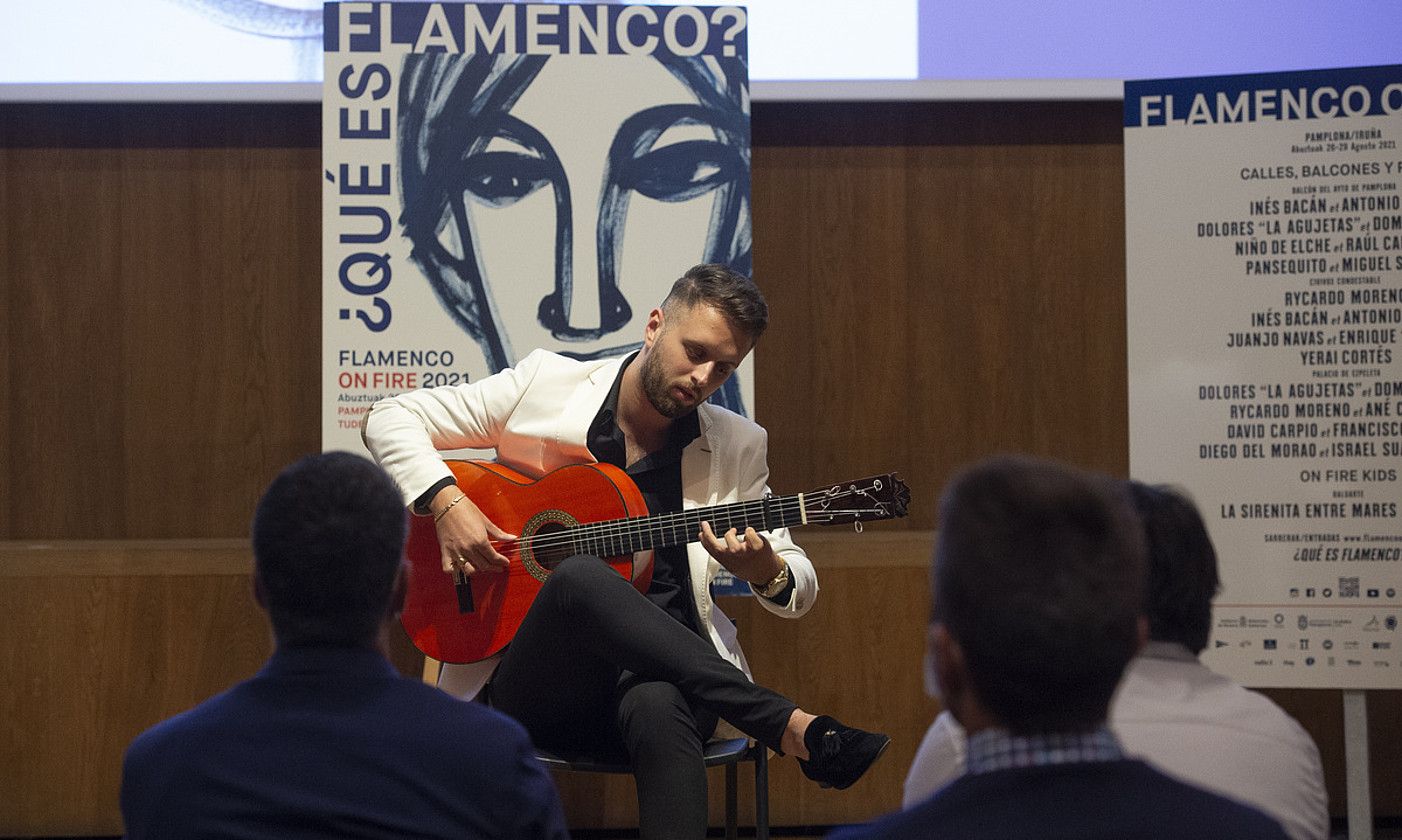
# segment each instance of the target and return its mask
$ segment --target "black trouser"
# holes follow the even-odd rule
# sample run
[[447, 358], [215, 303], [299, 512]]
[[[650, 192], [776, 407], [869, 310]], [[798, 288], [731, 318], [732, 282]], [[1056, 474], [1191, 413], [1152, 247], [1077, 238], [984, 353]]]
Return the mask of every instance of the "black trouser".
[[596, 558], [579, 556], [560, 563], [542, 587], [492, 679], [490, 703], [520, 721], [540, 747], [567, 756], [623, 757], [631, 762], [637, 783], [642, 838], [703, 837], [707, 822], [706, 779], [701, 750], [721, 717], [761, 743], [776, 749], [796, 703], [753, 683], [706, 639], [692, 632], [632, 587], [622, 576]]

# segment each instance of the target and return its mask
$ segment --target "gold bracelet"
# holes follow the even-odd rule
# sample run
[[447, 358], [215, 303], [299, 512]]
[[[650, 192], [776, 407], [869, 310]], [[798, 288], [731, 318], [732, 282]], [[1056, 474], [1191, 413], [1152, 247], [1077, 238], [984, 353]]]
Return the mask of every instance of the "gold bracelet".
[[457, 504], [466, 498], [466, 494], [461, 494], [447, 505], [438, 513], [434, 517], [434, 522], [436, 523], [443, 518], [446, 513]]

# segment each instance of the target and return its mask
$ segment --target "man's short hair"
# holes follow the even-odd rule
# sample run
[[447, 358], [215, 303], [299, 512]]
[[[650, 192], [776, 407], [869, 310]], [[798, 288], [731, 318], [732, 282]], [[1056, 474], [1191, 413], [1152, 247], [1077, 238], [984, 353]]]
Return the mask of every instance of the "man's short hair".
[[700, 302], [715, 307], [725, 315], [730, 323], [748, 335], [753, 343], [758, 341], [768, 324], [768, 308], [764, 297], [752, 279], [724, 264], [701, 264], [693, 267], [674, 283], [661, 308], [668, 313], [676, 307], [690, 308]]
[[1050, 461], [1001, 455], [975, 465], [953, 479], [941, 503], [941, 519], [932, 570], [933, 621], [942, 622], [963, 651], [968, 678], [980, 705], [1016, 734], [1086, 731], [1103, 723], [1113, 693], [1125, 666], [1138, 649], [1143, 586], [1144, 549], [1142, 531], [1120, 483]]
[[1200, 653], [1207, 645], [1211, 630], [1212, 601], [1219, 588], [1218, 560], [1204, 522], [1193, 502], [1170, 487], [1131, 482], [1130, 495], [1141, 519], [1145, 533], [1148, 562], [1146, 609], [1151, 640], [1181, 643], [1194, 653]]
[[407, 525], [405, 508], [395, 485], [384, 471], [363, 457], [340, 451], [309, 456], [287, 467], [269, 486], [256, 508], [252, 531], [255, 570], [279, 644], [318, 644], [361, 645], [373, 640], [388, 610], [397, 571], [402, 561]]

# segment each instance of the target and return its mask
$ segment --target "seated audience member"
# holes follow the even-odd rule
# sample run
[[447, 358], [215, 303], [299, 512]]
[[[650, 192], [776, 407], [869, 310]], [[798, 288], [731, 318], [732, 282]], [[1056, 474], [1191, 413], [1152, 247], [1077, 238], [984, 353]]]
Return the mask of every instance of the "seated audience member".
[[1120, 484], [1051, 462], [1004, 456], [977, 464], [953, 480], [943, 500], [931, 578], [933, 601], [926, 662], [946, 706], [968, 732], [967, 771], [915, 807], [837, 836], [852, 838], [1018, 838], [1251, 840], [1286, 837], [1276, 822], [1255, 809], [1184, 783], [1126, 755], [1105, 724], [1110, 699], [1126, 666], [1148, 633], [1142, 615], [1145, 561], [1142, 529]]
[[[1328, 836], [1327, 796], [1317, 747], [1301, 726], [1267, 698], [1209, 670], [1196, 659], [1208, 643], [1211, 625], [1211, 602], [1219, 587], [1217, 558], [1205, 526], [1194, 504], [1171, 489], [1133, 482], [1129, 491], [1141, 517], [1147, 542], [1149, 642], [1129, 666], [1110, 707], [1110, 727], [1127, 752], [1176, 777], [1252, 805], [1278, 820], [1293, 840], [1321, 840]], [[921, 745], [906, 780], [904, 805], [912, 808], [964, 770], [965, 738], [961, 727], [946, 710], [938, 716]]]
[[478, 838], [567, 837], [557, 793], [521, 726], [503, 715], [399, 675], [385, 657], [380, 632], [404, 598], [406, 517], [397, 489], [385, 473], [367, 460], [344, 452], [306, 457], [279, 474], [259, 501], [253, 524], [255, 598], [269, 616], [276, 642], [275, 653], [255, 677], [139, 735], [124, 758], [121, 804], [128, 838]]

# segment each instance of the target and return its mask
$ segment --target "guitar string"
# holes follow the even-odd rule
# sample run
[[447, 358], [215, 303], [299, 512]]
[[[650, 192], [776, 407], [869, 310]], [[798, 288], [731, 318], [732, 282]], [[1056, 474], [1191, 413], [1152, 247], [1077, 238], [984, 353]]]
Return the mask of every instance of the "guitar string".
[[[763, 514], [765, 502], [756, 500], [714, 507], [706, 510], [693, 510], [572, 525], [563, 530], [529, 536], [513, 541], [492, 541], [495, 548], [505, 546], [519, 553], [522, 547], [536, 551], [579, 544], [620, 545], [620, 552], [610, 552], [607, 556], [624, 553], [623, 546], [625, 540], [671, 530], [675, 538], [678, 528], [686, 526], [688, 537], [682, 542], [689, 542], [703, 520], [719, 523], [723, 519], [729, 527], [738, 518], [747, 523], [751, 517], [745, 517], [744, 511]], [[770, 501], [769, 508], [783, 522], [783, 513], [796, 514], [801, 508], [797, 498]]]
[[[678, 543], [692, 542], [702, 520], [726, 526], [714, 529], [723, 534], [731, 527], [751, 527], [751, 520], [757, 513], [762, 519], [766, 506], [765, 500], [752, 500], [700, 510], [694, 509], [655, 515], [577, 524], [564, 529], [507, 541], [491, 541], [493, 546], [504, 553], [520, 554], [523, 550], [542, 551], [558, 547], [597, 546], [605, 557], [648, 548], [646, 544], [634, 546], [634, 539], [657, 535], [670, 530], [674, 539], [679, 536], [679, 528], [686, 526], [687, 537]], [[835, 510], [829, 505], [809, 511], [811, 517], [830, 519], [838, 516], [879, 517], [885, 512], [881, 506]], [[785, 516], [799, 513], [803, 506], [796, 496], [768, 500], [768, 510], [786, 524]], [[819, 501], [832, 501], [832, 497], [820, 497]], [[794, 518], [791, 524], [798, 524], [799, 518]]]

